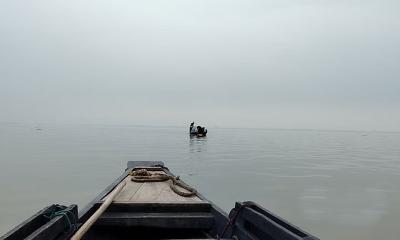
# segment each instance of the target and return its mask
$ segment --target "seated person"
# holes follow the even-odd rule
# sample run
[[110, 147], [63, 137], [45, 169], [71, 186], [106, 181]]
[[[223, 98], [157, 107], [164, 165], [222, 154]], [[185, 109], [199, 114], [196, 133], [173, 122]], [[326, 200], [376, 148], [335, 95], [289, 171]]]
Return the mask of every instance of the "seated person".
[[198, 130], [198, 127], [194, 127], [194, 122], [192, 122], [190, 126], [190, 134], [197, 134]]

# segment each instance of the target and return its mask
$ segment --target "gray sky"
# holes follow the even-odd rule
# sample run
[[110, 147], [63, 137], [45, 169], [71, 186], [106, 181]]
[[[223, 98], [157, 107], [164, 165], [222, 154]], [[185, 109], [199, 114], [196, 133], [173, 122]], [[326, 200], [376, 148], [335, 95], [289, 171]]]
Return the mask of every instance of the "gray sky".
[[210, 126], [288, 128], [387, 130], [400, 131], [400, 1], [382, 0], [304, 0], [248, 1], [222, 0], [114, 1], [0, 0], [0, 121], [39, 123], [80, 123], [185, 125], [192, 120]]

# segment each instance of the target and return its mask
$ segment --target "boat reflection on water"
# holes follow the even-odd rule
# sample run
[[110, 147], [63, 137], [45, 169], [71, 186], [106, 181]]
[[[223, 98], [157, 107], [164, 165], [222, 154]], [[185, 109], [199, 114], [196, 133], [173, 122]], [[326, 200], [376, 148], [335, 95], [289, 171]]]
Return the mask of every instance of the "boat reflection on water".
[[207, 150], [207, 136], [199, 137], [195, 135], [190, 135], [189, 144], [189, 149], [191, 153], [199, 152], [203, 152]]

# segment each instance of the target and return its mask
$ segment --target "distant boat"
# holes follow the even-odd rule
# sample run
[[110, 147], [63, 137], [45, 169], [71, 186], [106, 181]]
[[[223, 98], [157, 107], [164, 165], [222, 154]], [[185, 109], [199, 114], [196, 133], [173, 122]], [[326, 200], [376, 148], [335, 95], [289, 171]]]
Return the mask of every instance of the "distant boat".
[[[2, 240], [32, 239], [37, 240], [76, 240], [147, 239], [219, 239], [262, 240], [266, 239], [277, 240], [318, 240], [318, 239], [253, 202], [237, 202], [229, 215], [169, 171], [162, 162], [133, 161], [128, 163], [124, 172], [89, 204], [78, 212], [77, 205], [64, 206], [56, 204], [50, 205], [37, 213], [0, 238]], [[240, 191], [239, 185], [236, 190]]]
[[189, 130], [189, 134], [192, 136], [203, 137], [207, 135], [208, 130], [204, 127], [198, 126], [194, 126], [194, 122], [193, 121], [190, 125]]

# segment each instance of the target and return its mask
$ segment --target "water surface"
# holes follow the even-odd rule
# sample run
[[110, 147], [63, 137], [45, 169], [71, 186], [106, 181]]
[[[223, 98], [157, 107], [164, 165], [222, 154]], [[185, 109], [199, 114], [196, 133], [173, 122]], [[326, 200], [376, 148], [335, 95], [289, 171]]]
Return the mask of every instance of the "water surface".
[[189, 138], [186, 128], [76, 125], [44, 125], [0, 124], [0, 233], [4, 233], [12, 227], [45, 206], [54, 203], [66, 204], [77, 203], [81, 208], [100, 192], [107, 185], [122, 173], [128, 160], [147, 160], [164, 161], [171, 170], [227, 211], [233, 207], [235, 201], [253, 200], [275, 213], [322, 239], [330, 240], [343, 239], [398, 239], [400, 232], [398, 225], [400, 218], [400, 133], [378, 132], [353, 132], [298, 130], [236, 129], [210, 129], [207, 138]]

